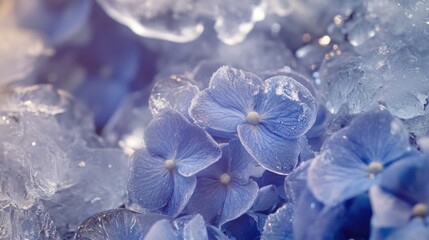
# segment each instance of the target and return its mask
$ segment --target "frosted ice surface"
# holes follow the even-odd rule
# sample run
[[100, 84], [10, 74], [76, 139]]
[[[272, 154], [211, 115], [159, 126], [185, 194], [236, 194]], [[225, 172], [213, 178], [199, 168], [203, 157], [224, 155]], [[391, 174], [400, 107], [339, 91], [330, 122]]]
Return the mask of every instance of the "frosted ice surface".
[[193, 10], [193, 5], [196, 0], [145, 0], [141, 1], [137, 0], [99, 0], [99, 2], [109, 15], [118, 21], [127, 26], [136, 33], [142, 36], [178, 42], [186, 42], [194, 40], [203, 32], [204, 26], [199, 21], [196, 14]]
[[167, 216], [156, 214], [139, 214], [126, 209], [115, 209], [96, 214], [82, 223], [75, 236], [75, 240], [142, 240], [154, 223], [162, 219], [168, 219]]
[[204, 1], [208, 3], [205, 7], [210, 9], [208, 6], [215, 4], [217, 5], [214, 17], [215, 23], [214, 27], [217, 32], [218, 38], [224, 43], [228, 45], [234, 45], [243, 41], [253, 28], [255, 23], [265, 19], [266, 3], [262, 0], [251, 0], [237, 1], [218, 0], [214, 1]]
[[192, 98], [198, 93], [198, 87], [190, 80], [181, 76], [173, 75], [169, 78], [160, 80], [156, 82], [152, 90], [149, 100], [149, 107], [151, 111], [154, 116], [158, 114], [163, 110], [168, 108], [173, 109], [181, 113], [189, 119], [188, 109], [191, 103]]
[[69, 171], [61, 183], [61, 187], [52, 198], [42, 201], [49, 211], [55, 224], [62, 233], [74, 230], [81, 222], [95, 213], [118, 207], [125, 203], [126, 185], [128, 174], [128, 158], [124, 155], [120, 149], [98, 149], [86, 148], [82, 146], [71, 146], [67, 153]]
[[51, 219], [49, 214], [44, 207], [39, 204], [27, 210], [21, 209], [11, 206], [5, 207], [0, 210], [0, 239], [16, 239], [39, 240], [41, 239], [46, 240], [59, 240], [60, 238], [57, 232], [54, 224]]

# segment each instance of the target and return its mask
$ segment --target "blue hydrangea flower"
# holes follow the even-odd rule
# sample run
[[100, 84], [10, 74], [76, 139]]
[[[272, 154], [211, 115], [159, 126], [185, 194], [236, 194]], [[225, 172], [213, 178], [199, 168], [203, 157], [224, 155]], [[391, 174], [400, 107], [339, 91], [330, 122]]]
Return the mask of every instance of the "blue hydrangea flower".
[[371, 188], [370, 192], [371, 202], [374, 213], [371, 224], [373, 228], [372, 239], [426, 239], [429, 235], [429, 227], [427, 224], [429, 220], [429, 157], [422, 158], [420, 155], [415, 155], [406, 161], [401, 161], [394, 164], [388, 169], [384, 173], [378, 185]]
[[263, 81], [253, 74], [229, 67], [222, 67], [212, 75], [209, 87], [202, 91], [194, 98], [189, 110], [190, 116], [200, 125], [207, 128], [213, 136], [232, 138], [238, 137], [245, 148], [260, 165], [271, 171], [282, 174], [289, 173], [295, 166], [300, 152], [298, 139], [308, 131], [315, 121], [317, 109], [316, 101], [309, 90], [292, 78], [285, 76], [276, 76]]
[[377, 109], [363, 114], [355, 118], [348, 127], [341, 129], [326, 140], [321, 149], [321, 153], [311, 163], [308, 174], [308, 185], [315, 197], [324, 204], [330, 206], [336, 205], [340, 202], [366, 192], [375, 182], [382, 171], [392, 163], [402, 159], [412, 153], [408, 138], [408, 132], [399, 120], [395, 118], [386, 110]]
[[239, 217], [251, 208], [257, 196], [259, 188], [255, 182], [249, 179], [249, 172], [252, 165], [252, 158], [242, 147], [238, 140], [233, 140], [226, 144], [222, 144], [222, 156], [219, 161], [197, 174], [198, 182], [194, 193], [189, 202], [188, 207], [189, 211], [201, 214], [207, 222], [217, 225], [221, 225], [226, 222]]
[[147, 127], [144, 138], [145, 142], [145, 149], [139, 150], [134, 153], [131, 159], [130, 175], [128, 183], [128, 194], [131, 203], [147, 209], [158, 209], [163, 208], [163, 211], [169, 215], [175, 216], [182, 211], [192, 194], [196, 185], [196, 178], [195, 174], [217, 161], [221, 155], [221, 150], [214, 140], [201, 128], [190, 123], [180, 114], [172, 110], [165, 110], [156, 116]]
[[121, 240], [141, 240], [146, 234], [152, 226], [155, 223], [163, 219], [168, 219], [168, 216], [157, 214], [147, 213], [149, 214], [139, 214], [126, 209], [116, 209], [99, 213], [84, 221], [79, 228], [75, 236], [75, 240], [104, 240], [108, 239]]

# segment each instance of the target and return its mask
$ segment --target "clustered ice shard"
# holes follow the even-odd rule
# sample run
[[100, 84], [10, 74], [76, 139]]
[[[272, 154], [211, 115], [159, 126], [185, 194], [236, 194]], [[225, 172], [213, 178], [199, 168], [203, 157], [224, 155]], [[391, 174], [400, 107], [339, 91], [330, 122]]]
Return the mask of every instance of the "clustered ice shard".
[[177, 239], [295, 239], [299, 240], [318, 239], [429, 239], [429, 63], [429, 0], [423, 0], [133, 0], [0, 0], [0, 239], [152, 240]]

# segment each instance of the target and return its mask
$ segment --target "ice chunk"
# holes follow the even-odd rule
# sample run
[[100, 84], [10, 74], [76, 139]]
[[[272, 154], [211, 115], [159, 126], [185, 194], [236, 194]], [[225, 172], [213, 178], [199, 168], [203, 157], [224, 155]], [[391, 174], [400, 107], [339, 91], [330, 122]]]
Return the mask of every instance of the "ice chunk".
[[38, 204], [27, 210], [17, 208], [13, 206], [9, 206], [1, 209], [0, 212], [0, 239], [21, 239], [36, 240], [40, 239], [49, 240], [59, 240], [60, 238], [52, 221], [49, 214], [42, 206]]
[[194, 40], [203, 32], [204, 28], [203, 24], [198, 21], [196, 13], [193, 9], [194, 0], [146, 0], [142, 1], [134, 0], [100, 0], [98, 1], [108, 14], [119, 22], [127, 26], [136, 33], [142, 36], [161, 39], [176, 42], [186, 42]]
[[188, 109], [194, 96], [198, 93], [198, 87], [190, 80], [181, 76], [173, 75], [166, 79], [160, 80], [156, 82], [152, 90], [149, 100], [149, 107], [151, 111], [154, 116], [158, 114], [163, 110], [168, 108], [173, 109], [181, 113], [189, 119], [191, 119], [188, 113]]
[[84, 221], [80, 226], [76, 234], [74, 239], [79, 240], [84, 240], [89, 239], [93, 240], [118, 239], [136, 240], [141, 239], [145, 236], [153, 224], [162, 219], [168, 219], [167, 216], [156, 214], [139, 214], [126, 209], [116, 209], [99, 213]]
[[71, 146], [67, 152], [68, 166], [69, 170], [60, 184], [60, 188], [51, 198], [42, 201], [49, 211], [54, 222], [62, 234], [68, 231], [76, 230], [77, 226], [85, 219], [98, 212], [119, 207], [125, 203], [126, 187], [126, 183], [128, 175], [128, 158], [124, 155], [120, 149], [96, 149], [86, 148], [82, 146]]

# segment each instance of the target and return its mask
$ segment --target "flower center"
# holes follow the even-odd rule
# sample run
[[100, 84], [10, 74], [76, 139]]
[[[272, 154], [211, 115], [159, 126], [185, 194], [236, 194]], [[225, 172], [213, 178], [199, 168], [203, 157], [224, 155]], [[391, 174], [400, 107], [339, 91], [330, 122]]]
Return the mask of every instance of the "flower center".
[[377, 174], [384, 170], [382, 169], [384, 168], [382, 163], [378, 161], [375, 161], [371, 162], [368, 166], [368, 171], [372, 174]]
[[417, 217], [425, 217], [427, 215], [428, 211], [427, 205], [423, 203], [418, 203], [415, 205], [414, 206], [412, 210], [413, 215]]
[[176, 165], [175, 164], [174, 160], [173, 160], [167, 159], [169, 160], [165, 160], [165, 168], [169, 170], [170, 170], [174, 169]]
[[224, 185], [228, 185], [231, 181], [231, 179], [230, 175], [226, 174], [228, 173], [223, 173], [225, 174], [222, 174], [219, 178], [220, 183]]
[[247, 122], [253, 125], [255, 125], [259, 124], [260, 118], [259, 119], [259, 114], [257, 113], [258, 112], [252, 111], [248, 113], [246, 118]]

